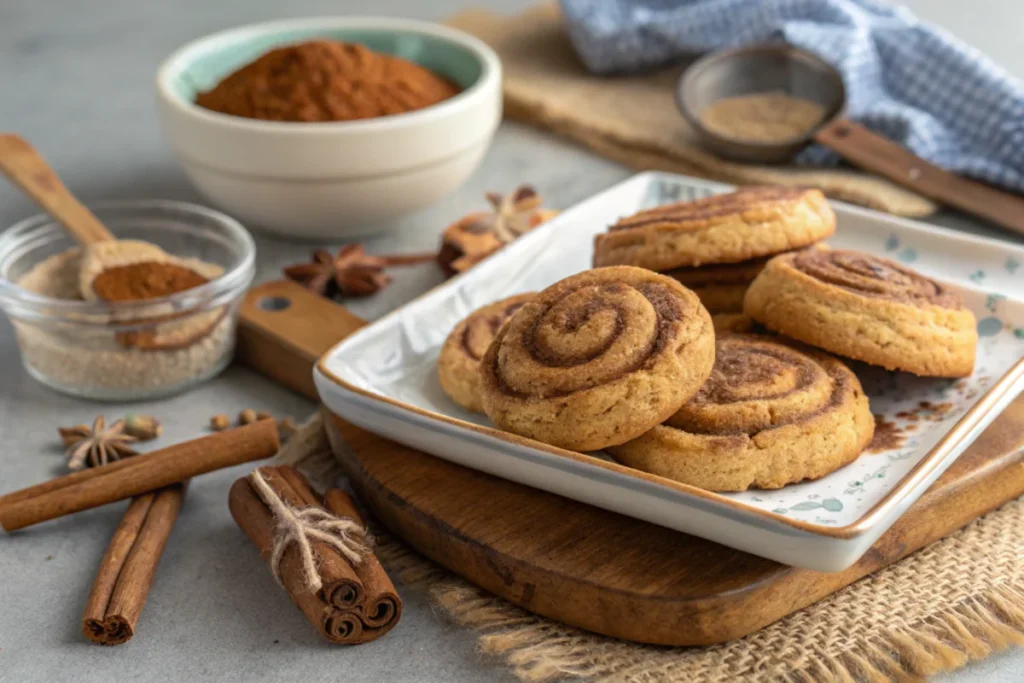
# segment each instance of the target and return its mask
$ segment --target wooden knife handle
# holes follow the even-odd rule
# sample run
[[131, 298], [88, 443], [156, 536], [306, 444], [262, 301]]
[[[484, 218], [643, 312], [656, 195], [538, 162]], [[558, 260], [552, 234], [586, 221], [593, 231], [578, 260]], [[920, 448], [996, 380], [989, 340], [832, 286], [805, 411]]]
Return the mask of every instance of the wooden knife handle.
[[839, 119], [826, 125], [815, 134], [815, 140], [836, 152], [853, 165], [877, 174], [941, 203], [985, 219], [1020, 234], [1024, 234], [1024, 198], [967, 179], [939, 168], [915, 155], [905, 148], [849, 120]]
[[313, 380], [313, 369], [319, 358], [337, 343], [367, 323], [336, 302], [320, 296], [293, 282], [283, 280], [267, 282], [250, 289], [241, 305], [236, 354], [236, 359], [275, 381], [315, 400], [319, 400]]

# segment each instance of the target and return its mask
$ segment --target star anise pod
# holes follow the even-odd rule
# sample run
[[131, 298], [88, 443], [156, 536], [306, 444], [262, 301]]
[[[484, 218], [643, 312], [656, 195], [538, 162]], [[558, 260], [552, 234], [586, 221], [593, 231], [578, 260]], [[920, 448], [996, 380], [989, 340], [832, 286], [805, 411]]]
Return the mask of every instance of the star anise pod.
[[285, 276], [324, 296], [332, 297], [337, 295], [358, 297], [372, 294], [386, 287], [393, 279], [384, 272], [385, 267], [411, 265], [433, 260], [435, 254], [385, 255], [381, 256], [366, 254], [363, 246], [358, 244], [344, 245], [335, 256], [325, 249], [314, 249], [311, 263], [291, 265], [284, 268]]
[[557, 211], [541, 208], [542, 199], [530, 185], [522, 185], [512, 193], [504, 196], [490, 191], [486, 197], [492, 208], [491, 212], [470, 214], [448, 227], [444, 233], [438, 260], [448, 275], [463, 272], [512, 241], [556, 215]]
[[531, 186], [522, 185], [513, 193], [503, 196], [498, 193], [490, 192], [486, 193], [486, 198], [493, 208], [494, 212], [487, 222], [489, 228], [502, 243], [508, 243], [532, 229], [531, 220], [533, 214], [541, 207], [541, 198]]
[[107, 427], [103, 416], [98, 416], [91, 427], [83, 424], [68, 428], [58, 428], [61, 438], [67, 450], [68, 467], [73, 470], [79, 470], [85, 467], [95, 467], [138, 454], [128, 444], [136, 442], [136, 438], [125, 433], [125, 421], [121, 418]]

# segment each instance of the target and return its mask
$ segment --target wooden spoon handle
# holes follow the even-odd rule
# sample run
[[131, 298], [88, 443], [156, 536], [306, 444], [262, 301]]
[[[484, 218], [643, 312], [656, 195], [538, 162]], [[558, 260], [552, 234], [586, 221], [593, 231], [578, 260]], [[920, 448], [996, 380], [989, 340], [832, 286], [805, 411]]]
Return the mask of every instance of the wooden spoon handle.
[[17, 135], [0, 133], [0, 169], [12, 182], [33, 199], [50, 215], [59, 221], [71, 235], [84, 245], [115, 239], [114, 235], [83, 205], [70, 193], [53, 170], [31, 145]]
[[815, 140], [835, 151], [851, 164], [880, 175], [936, 201], [982, 218], [1024, 235], [1024, 198], [967, 179], [939, 168], [917, 156], [905, 148], [849, 120], [839, 119], [826, 125], [815, 133]]

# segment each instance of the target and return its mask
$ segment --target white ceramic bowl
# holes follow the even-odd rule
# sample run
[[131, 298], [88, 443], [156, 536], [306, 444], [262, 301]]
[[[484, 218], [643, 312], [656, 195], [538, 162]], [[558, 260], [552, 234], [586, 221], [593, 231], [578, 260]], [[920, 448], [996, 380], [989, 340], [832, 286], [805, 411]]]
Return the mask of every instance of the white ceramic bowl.
[[[361, 17], [337, 17], [266, 22], [216, 33], [189, 43], [171, 55], [159, 68], [156, 86], [160, 118], [171, 147], [194, 185], [215, 204], [246, 222], [289, 237], [330, 240], [366, 234], [374, 223], [429, 205], [456, 188], [477, 168], [501, 119], [501, 64], [496, 54], [480, 40], [460, 31], [440, 25], [404, 19]], [[221, 114], [194, 105], [195, 94], [213, 87], [220, 79], [274, 47], [320, 38], [357, 42], [414, 61], [463, 86], [463, 92], [437, 105], [409, 113], [348, 122], [304, 123], [263, 121]]]

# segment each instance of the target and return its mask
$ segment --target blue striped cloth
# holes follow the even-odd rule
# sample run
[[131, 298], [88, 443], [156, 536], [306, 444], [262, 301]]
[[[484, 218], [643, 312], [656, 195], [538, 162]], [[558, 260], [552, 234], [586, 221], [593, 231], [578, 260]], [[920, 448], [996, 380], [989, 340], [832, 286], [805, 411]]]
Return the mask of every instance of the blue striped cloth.
[[[780, 40], [812, 51], [842, 71], [846, 83], [850, 116], [942, 168], [1024, 192], [1024, 86], [986, 56], [940, 28], [921, 21], [906, 9], [872, 0], [561, 0], [566, 27], [578, 54], [589, 69], [597, 73], [630, 72], [660, 66], [687, 55], [761, 41]], [[816, 166], [839, 162], [834, 153], [815, 145], [802, 153], [798, 161]]]

